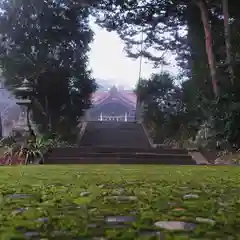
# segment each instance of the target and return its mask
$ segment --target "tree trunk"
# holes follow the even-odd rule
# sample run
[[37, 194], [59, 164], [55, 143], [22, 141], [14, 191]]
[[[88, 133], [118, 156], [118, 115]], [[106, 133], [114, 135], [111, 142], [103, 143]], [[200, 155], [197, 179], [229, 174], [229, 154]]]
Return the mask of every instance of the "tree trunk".
[[213, 88], [214, 93], [216, 98], [220, 97], [219, 96], [219, 91], [217, 81], [217, 73], [216, 68], [215, 59], [213, 51], [212, 42], [212, 38], [211, 27], [209, 21], [208, 11], [205, 0], [197, 0], [197, 4], [200, 10], [201, 14], [201, 19], [203, 23], [205, 36], [205, 42], [206, 52], [208, 57], [208, 61], [210, 72]]
[[30, 112], [31, 108], [29, 105], [27, 108], [27, 124], [29, 133], [30, 137], [29, 135], [31, 141], [35, 142], [36, 140], [36, 135], [31, 125], [30, 118]]
[[234, 72], [232, 62], [231, 44], [230, 30], [229, 19], [228, 1], [229, 0], [222, 0], [222, 4], [224, 19], [224, 33], [225, 37], [226, 53], [226, 61], [228, 68], [228, 70], [230, 78], [232, 85], [234, 82]]
[[49, 111], [49, 107], [48, 98], [49, 97], [45, 96], [45, 109], [47, 120], [47, 126], [48, 132], [51, 132], [52, 131], [51, 118]]
[[[213, 96], [212, 86], [211, 79], [208, 62], [208, 58], [206, 53], [205, 40], [205, 36], [203, 24], [201, 18], [201, 14], [199, 8], [196, 4], [190, 3], [187, 9], [187, 20], [188, 34], [187, 38], [190, 49], [191, 56], [188, 60], [189, 68], [191, 72], [191, 78], [195, 84], [190, 85], [192, 86], [191, 96], [192, 94], [194, 99], [194, 95], [200, 91], [207, 100], [212, 100]], [[191, 101], [192, 105], [197, 103]]]

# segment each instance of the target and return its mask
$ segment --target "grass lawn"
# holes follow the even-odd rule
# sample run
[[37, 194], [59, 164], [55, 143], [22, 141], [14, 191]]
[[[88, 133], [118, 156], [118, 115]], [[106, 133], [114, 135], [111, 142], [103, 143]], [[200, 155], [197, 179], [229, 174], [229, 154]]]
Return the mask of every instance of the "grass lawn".
[[[0, 202], [0, 240], [27, 239], [57, 239], [61, 240], [78, 239], [174, 239], [180, 240], [185, 239], [240, 239], [240, 167], [172, 166], [111, 166], [107, 165], [91, 166], [76, 165], [72, 166], [44, 166], [13, 167], [0, 167], [0, 185], [1, 189]], [[162, 221], [175, 221], [175, 223], [167, 223]]]

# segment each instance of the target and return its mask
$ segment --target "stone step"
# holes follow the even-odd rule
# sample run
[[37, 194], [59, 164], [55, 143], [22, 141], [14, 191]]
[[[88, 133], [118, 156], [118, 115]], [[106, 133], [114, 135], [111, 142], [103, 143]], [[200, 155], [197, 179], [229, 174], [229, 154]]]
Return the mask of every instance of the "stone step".
[[51, 148], [45, 157], [45, 164], [167, 164], [190, 165], [195, 165], [196, 163], [188, 153], [186, 149], [155, 148], [151, 148], [148, 138], [141, 124], [135, 122], [131, 123], [127, 122], [88, 122], [86, 128], [77, 148]]
[[79, 143], [79, 146], [97, 146], [110, 145], [113, 147], [129, 147], [136, 148], [138, 147], [143, 148], [150, 147], [148, 139], [140, 123], [118, 122], [88, 122], [84, 133]]
[[117, 154], [124, 154], [128, 153], [135, 154], [149, 154], [153, 155], [160, 154], [183, 154], [188, 155], [188, 151], [185, 149], [181, 149], [161, 148], [133, 148], [125, 147], [127, 148], [101, 147], [90, 147], [92, 146], [86, 147], [80, 147], [82, 146], [75, 148], [68, 147], [62, 148], [53, 148], [49, 150], [49, 154], [53, 155], [70, 156], [77, 156], [81, 155], [85, 153], [96, 153]]
[[115, 157], [111, 156], [91, 157], [59, 157], [50, 157], [46, 158], [44, 164], [159, 164], [174, 165], [172, 164], [179, 165], [195, 165], [196, 163], [190, 156], [166, 155], [162, 155], [164, 156], [146, 157], [119, 157], [115, 156]]
[[207, 160], [200, 152], [196, 151], [190, 151], [189, 154], [196, 162], [198, 165], [209, 165], [209, 162]]
[[84, 147], [78, 148], [72, 148], [55, 148], [50, 150], [45, 156], [45, 164], [84, 164], [88, 163], [109, 164], [168, 164], [187, 164], [191, 165], [196, 163], [188, 153], [185, 149], [154, 149], [156, 152], [150, 149], [134, 149], [137, 150], [141, 150], [138, 152], [133, 149], [129, 148], [124, 149], [118, 148], [116, 153], [113, 150], [113, 148], [106, 148], [94, 147], [88, 148]]
[[73, 155], [71, 154], [63, 156], [62, 154], [49, 154], [49, 157], [62, 158], [67, 158], [65, 157], [72, 158], [81, 158], [81, 157], [85, 158], [90, 157], [88, 158], [96, 157], [100, 157], [117, 158], [139, 158], [137, 159], [146, 158], [151, 158], [170, 157], [177, 157], [181, 158], [183, 157], [190, 158], [192, 157], [186, 154], [173, 154], [149, 153], [97, 153], [93, 152], [91, 153], [87, 152], [89, 153], [84, 153]]

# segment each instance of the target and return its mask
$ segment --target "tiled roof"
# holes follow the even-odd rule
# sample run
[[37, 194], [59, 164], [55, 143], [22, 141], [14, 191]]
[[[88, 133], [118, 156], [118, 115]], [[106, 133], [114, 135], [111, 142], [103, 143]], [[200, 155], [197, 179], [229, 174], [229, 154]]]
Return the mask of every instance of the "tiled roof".
[[123, 92], [122, 93], [123, 97], [128, 100], [129, 100], [129, 102], [136, 104], [137, 102], [137, 98], [136, 94], [132, 91], [125, 91]]
[[107, 91], [95, 91], [97, 92], [93, 93], [92, 100], [93, 104], [98, 104], [108, 97], [109, 96], [109, 92]]
[[[129, 104], [133, 106], [136, 106], [137, 99], [136, 95], [133, 91], [125, 90], [118, 90], [115, 97], [116, 97]], [[111, 90], [107, 91], [97, 91], [93, 94], [92, 99], [93, 104], [96, 105], [103, 103], [111, 94]]]

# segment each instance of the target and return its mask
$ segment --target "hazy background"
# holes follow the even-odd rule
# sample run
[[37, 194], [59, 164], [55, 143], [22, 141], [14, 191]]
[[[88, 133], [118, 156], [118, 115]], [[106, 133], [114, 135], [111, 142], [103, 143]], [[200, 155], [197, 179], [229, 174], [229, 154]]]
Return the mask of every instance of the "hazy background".
[[[108, 32], [95, 24], [91, 22], [92, 28], [95, 33], [94, 41], [91, 46], [90, 59], [90, 66], [93, 72], [93, 76], [100, 81], [106, 81], [108, 84], [125, 86], [125, 87], [129, 88], [135, 87], [139, 77], [140, 59], [135, 60], [127, 58], [126, 54], [123, 50], [125, 45], [115, 32]], [[167, 70], [173, 73], [173, 74], [177, 74], [176, 62], [175, 62], [173, 57], [170, 53], [165, 55], [167, 60], [172, 63], [168, 66], [161, 69], [154, 69], [152, 64], [148, 63], [143, 59], [142, 66], [142, 71], [141, 76], [147, 78], [153, 73], [159, 72], [163, 70]]]

